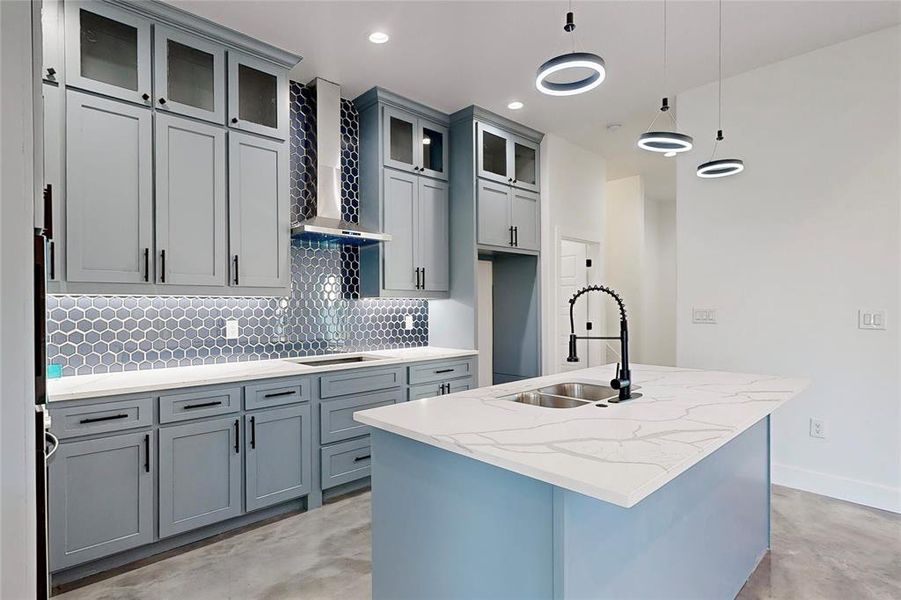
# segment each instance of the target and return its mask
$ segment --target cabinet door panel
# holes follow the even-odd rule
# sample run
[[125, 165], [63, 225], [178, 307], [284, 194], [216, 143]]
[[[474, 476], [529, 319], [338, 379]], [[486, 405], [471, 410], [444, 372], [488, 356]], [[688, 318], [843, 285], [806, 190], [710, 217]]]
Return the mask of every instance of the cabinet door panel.
[[419, 181], [418, 235], [419, 239], [418, 265], [425, 271], [422, 277], [425, 289], [429, 291], [449, 291], [449, 229], [448, 184], [421, 177]]
[[67, 173], [67, 279], [71, 281], [139, 283], [147, 280], [153, 262], [145, 259], [145, 252], [152, 256], [152, 113], [144, 108], [89, 95], [69, 90], [67, 95], [66, 151]]
[[157, 109], [176, 113], [221, 124], [225, 121], [225, 49], [221, 46], [185, 32], [155, 24], [154, 33], [154, 87]]
[[47, 266], [47, 278], [52, 281], [64, 279], [63, 267], [64, 263], [65, 236], [63, 212], [65, 208], [65, 190], [63, 174], [63, 149], [64, 129], [63, 99], [64, 87], [44, 83], [42, 87], [43, 99], [43, 169], [44, 185], [51, 187], [52, 203], [52, 236], [48, 243]]
[[512, 238], [510, 228], [510, 189], [508, 185], [479, 180], [477, 184], [478, 216], [478, 243], [504, 247], [510, 247]]
[[536, 192], [539, 192], [539, 146], [533, 142], [516, 137], [512, 141], [512, 151], [513, 169], [512, 176], [514, 180], [512, 183], [516, 187]]
[[477, 175], [490, 180], [505, 183], [511, 183], [513, 177], [512, 173], [513, 167], [510, 155], [512, 143], [510, 135], [504, 131], [495, 127], [479, 123], [478, 127], [477, 150]]
[[418, 135], [421, 161], [417, 164], [420, 168], [420, 174], [447, 181], [449, 160], [448, 147], [448, 130], [445, 126], [421, 119], [418, 119]]
[[395, 108], [383, 107], [383, 135], [384, 145], [383, 149], [384, 165], [407, 172], [414, 172], [414, 167], [419, 167], [421, 158], [420, 140], [418, 140], [418, 127], [417, 118], [406, 112]]
[[415, 270], [419, 265], [415, 264], [418, 233], [416, 229], [418, 218], [417, 210], [418, 176], [385, 168], [384, 173], [384, 231], [392, 236], [392, 241], [384, 244], [383, 287], [389, 290], [411, 291], [416, 289], [416, 279]]
[[312, 471], [311, 410], [309, 404], [287, 408], [254, 412], [245, 415], [247, 438], [245, 442], [246, 483], [245, 491], [247, 511], [253, 510], [302, 496], [310, 492]]
[[58, 82], [64, 81], [62, 75], [64, 70], [63, 59], [64, 54], [62, 46], [64, 38], [62, 27], [64, 22], [62, 0], [42, 0], [41, 5], [42, 39], [42, 76], [45, 81]]
[[253, 133], [274, 137], [283, 140], [288, 138], [289, 98], [287, 71], [276, 65], [236, 51], [228, 51], [228, 96], [229, 114], [228, 123], [230, 127]]
[[241, 454], [238, 436], [242, 435], [240, 419], [236, 417], [160, 428], [159, 432], [160, 446], [159, 485], [159, 537], [169, 536], [230, 518], [241, 514]]
[[514, 239], [518, 248], [533, 250], [539, 250], [540, 221], [539, 208], [539, 195], [532, 192], [513, 188], [511, 194], [511, 222], [515, 229]]
[[66, 84], [108, 96], [147, 105], [152, 98], [151, 79], [151, 22], [138, 15], [103, 2], [66, 1], [65, 5], [66, 43]]
[[153, 541], [153, 436], [150, 431], [61, 444], [49, 463], [49, 528], [51, 569], [55, 571]]
[[285, 144], [235, 132], [229, 132], [229, 218], [231, 258], [231, 284], [244, 287], [283, 287], [288, 285], [290, 232], [288, 188], [288, 158]]
[[219, 128], [176, 117], [158, 114], [156, 120], [156, 230], [157, 254], [159, 258], [158, 282], [169, 284], [225, 286], [226, 282], [227, 259], [226, 230], [226, 178], [225, 131]]

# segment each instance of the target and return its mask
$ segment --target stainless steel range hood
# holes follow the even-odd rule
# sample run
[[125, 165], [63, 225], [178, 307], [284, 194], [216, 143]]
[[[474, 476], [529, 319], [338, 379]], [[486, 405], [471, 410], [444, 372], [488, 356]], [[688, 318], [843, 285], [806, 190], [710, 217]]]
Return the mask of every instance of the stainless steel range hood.
[[340, 120], [340, 89], [338, 85], [317, 77], [310, 85], [315, 86], [316, 100], [317, 152], [316, 156], [317, 200], [317, 215], [292, 225], [292, 235], [305, 238], [327, 239], [354, 244], [372, 243], [391, 240], [391, 235], [367, 229], [359, 224], [343, 220], [341, 206], [341, 143]]

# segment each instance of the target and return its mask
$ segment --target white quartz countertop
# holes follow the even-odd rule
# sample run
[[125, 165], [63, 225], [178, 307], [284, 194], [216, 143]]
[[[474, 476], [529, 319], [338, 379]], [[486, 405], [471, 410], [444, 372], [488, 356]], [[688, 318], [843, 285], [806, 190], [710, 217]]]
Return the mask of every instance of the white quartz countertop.
[[642, 397], [600, 408], [591, 403], [576, 408], [558, 409], [523, 404], [499, 398], [554, 383], [577, 382], [608, 384], [615, 373], [615, 365], [607, 365], [362, 411], [354, 414], [356, 421], [626, 508], [630, 508], [771, 413], [809, 385], [805, 379], [641, 365], [632, 365], [632, 379]]
[[[378, 367], [414, 362], [467, 357], [477, 355], [477, 351], [434, 347], [419, 347], [268, 360], [236, 362], [113, 373], [74, 376], [47, 380], [48, 401], [52, 402], [182, 388], [187, 387], [302, 375], [359, 368]], [[315, 361], [355, 356], [364, 356], [376, 359], [336, 365], [298, 365], [297, 360]]]

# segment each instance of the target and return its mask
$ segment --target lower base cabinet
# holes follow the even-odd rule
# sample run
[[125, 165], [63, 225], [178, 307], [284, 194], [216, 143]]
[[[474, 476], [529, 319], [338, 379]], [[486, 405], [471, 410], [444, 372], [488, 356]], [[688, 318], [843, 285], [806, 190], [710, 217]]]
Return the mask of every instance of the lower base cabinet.
[[321, 448], [321, 486], [323, 490], [336, 486], [348, 483], [370, 476], [371, 472], [371, 455], [369, 435], [358, 439], [329, 445]]
[[128, 549], [153, 541], [153, 478], [151, 460], [154, 452], [152, 432], [137, 432], [96, 439], [61, 443], [49, 466], [49, 528], [52, 570], [57, 570]]
[[309, 405], [303, 405], [271, 410], [255, 411], [244, 416], [246, 436], [245, 443], [245, 495], [246, 511], [254, 510], [303, 496], [310, 492], [312, 475], [311, 438], [311, 409]]
[[242, 489], [241, 440], [242, 432], [241, 417], [224, 418], [159, 428], [159, 536], [162, 538], [238, 516], [242, 513], [241, 496]]

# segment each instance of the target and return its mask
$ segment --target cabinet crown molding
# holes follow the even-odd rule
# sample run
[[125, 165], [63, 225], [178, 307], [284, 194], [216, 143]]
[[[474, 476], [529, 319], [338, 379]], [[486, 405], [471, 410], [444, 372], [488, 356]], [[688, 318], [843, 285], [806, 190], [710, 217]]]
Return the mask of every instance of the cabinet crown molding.
[[399, 108], [431, 121], [444, 125], [450, 125], [450, 116], [418, 102], [406, 98], [384, 88], [376, 86], [356, 97], [353, 101], [358, 111], [362, 112], [372, 106], [378, 104], [382, 104]]
[[539, 131], [517, 122], [492, 112], [477, 105], [472, 105], [455, 112], [450, 117], [451, 124], [469, 120], [486, 123], [506, 130], [536, 143], [540, 143], [545, 134]]

